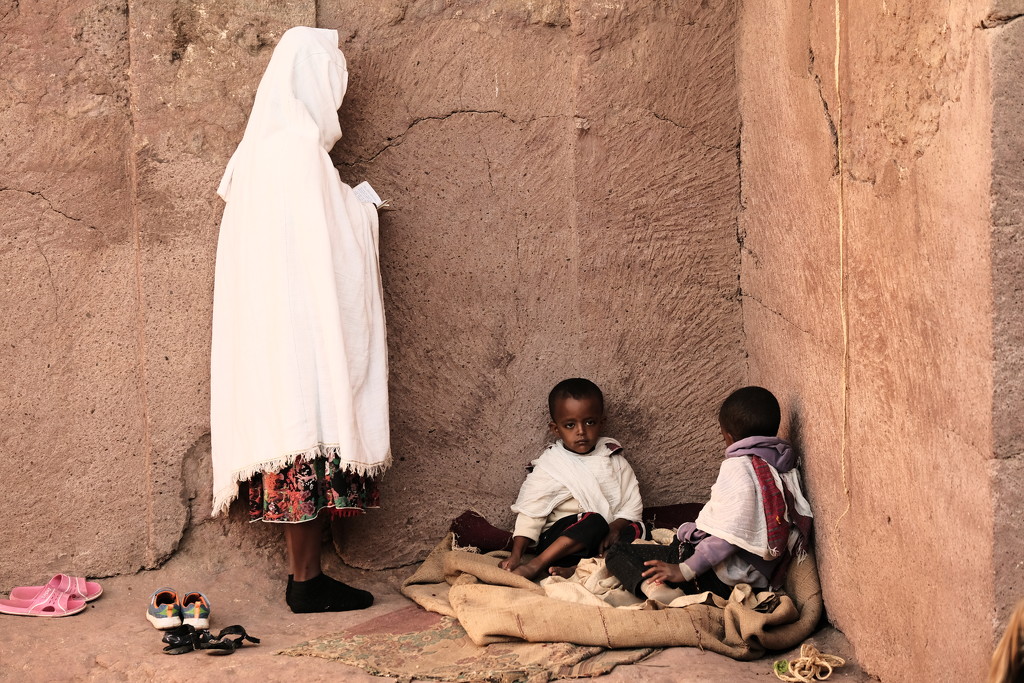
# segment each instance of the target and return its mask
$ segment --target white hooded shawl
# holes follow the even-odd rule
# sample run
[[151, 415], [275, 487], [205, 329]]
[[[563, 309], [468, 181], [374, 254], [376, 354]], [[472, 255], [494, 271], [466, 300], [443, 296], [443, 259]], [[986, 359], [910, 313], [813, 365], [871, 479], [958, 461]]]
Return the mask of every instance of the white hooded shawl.
[[231, 159], [217, 193], [226, 201], [220, 230], [216, 262], [211, 363], [211, 428], [213, 471], [213, 514], [224, 512], [237, 495], [237, 483], [263, 471], [276, 471], [292, 463], [296, 457], [340, 456], [343, 468], [361, 475], [379, 475], [390, 463], [385, 324], [378, 261], [377, 209], [358, 200], [350, 187], [342, 183], [327, 153], [342, 136], [337, 113], [347, 86], [347, 72], [336, 31], [296, 26], [283, 35], [261, 80], [243, 138]]

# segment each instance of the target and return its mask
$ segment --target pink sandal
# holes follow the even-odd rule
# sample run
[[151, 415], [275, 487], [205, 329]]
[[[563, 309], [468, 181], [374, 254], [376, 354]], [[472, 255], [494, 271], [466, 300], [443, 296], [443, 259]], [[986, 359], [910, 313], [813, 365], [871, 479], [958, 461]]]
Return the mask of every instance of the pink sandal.
[[33, 600], [20, 600], [14, 599], [0, 600], [0, 613], [13, 615], [47, 617], [58, 617], [76, 614], [86, 609], [87, 605], [85, 601], [72, 598], [68, 593], [59, 591], [47, 585]]
[[98, 583], [86, 581], [83, 577], [73, 577], [63, 574], [56, 574], [45, 586], [17, 587], [12, 589], [9, 596], [11, 600], [33, 600], [42, 593], [45, 589], [49, 588], [66, 593], [74, 600], [92, 601], [99, 597], [103, 592], [101, 587]]

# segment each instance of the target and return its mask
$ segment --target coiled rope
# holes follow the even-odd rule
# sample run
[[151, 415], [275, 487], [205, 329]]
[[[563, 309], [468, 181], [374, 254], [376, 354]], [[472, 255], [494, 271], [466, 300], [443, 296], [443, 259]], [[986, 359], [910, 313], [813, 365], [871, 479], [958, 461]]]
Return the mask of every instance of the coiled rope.
[[838, 656], [822, 653], [812, 645], [806, 643], [801, 646], [799, 658], [789, 661], [780, 659], [774, 663], [773, 670], [777, 678], [788, 683], [811, 683], [828, 679], [835, 668], [845, 665], [845, 660]]

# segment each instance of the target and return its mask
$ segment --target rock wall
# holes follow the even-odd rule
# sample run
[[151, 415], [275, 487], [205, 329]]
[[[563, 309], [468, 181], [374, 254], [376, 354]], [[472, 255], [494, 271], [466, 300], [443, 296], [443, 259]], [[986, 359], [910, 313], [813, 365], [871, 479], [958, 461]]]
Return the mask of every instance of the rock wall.
[[141, 343], [134, 226], [130, 210], [132, 196], [126, 140], [131, 137], [126, 8], [123, 3], [88, 0], [71, 0], [49, 4], [6, 2], [0, 7], [0, 67], [5, 75], [0, 100], [0, 148], [5, 162], [0, 180], [0, 212], [4, 217], [0, 273], [3, 320], [0, 324], [0, 402], [5, 416], [0, 448], [8, 473], [1, 501], [11, 534], [0, 557], [0, 582], [6, 588], [13, 579], [34, 579], [65, 566], [108, 572], [138, 566], [148, 542], [146, 512], [150, 502], [140, 455], [145, 451], [143, 388], [138, 372]]
[[[395, 471], [385, 479], [384, 497], [404, 503], [341, 525], [352, 530], [340, 543], [344, 558], [362, 566], [379, 566], [382, 556], [412, 562], [443, 531], [447, 521], [469, 507], [500, 523], [511, 523], [508, 507], [545, 434], [547, 390], [560, 379], [577, 374], [593, 378], [609, 394], [610, 432], [625, 440], [648, 502], [703, 499], [717, 469], [716, 401], [742, 378], [739, 308], [735, 295], [738, 120], [733, 65], [734, 15], [729, 2], [675, 13], [659, 2], [626, 9], [588, 2], [437, 4], [384, 3], [382, 8], [351, 2], [321, 7], [319, 22], [350, 36], [345, 45], [353, 80], [341, 123], [348, 132], [334, 152], [344, 176], [354, 182], [366, 176], [397, 208], [383, 218], [382, 255], [391, 349]], [[412, 532], [387, 537], [367, 548], [362, 531], [381, 526]]]
[[1024, 466], [1020, 417], [1024, 412], [1024, 309], [1020, 286], [1024, 279], [1024, 248], [1019, 237], [1024, 226], [1024, 175], [1021, 170], [1024, 153], [1024, 137], [1021, 133], [1021, 123], [1024, 119], [1024, 20], [1024, 1], [1000, 0], [994, 3], [984, 23], [986, 36], [990, 42], [992, 65], [992, 134], [991, 227], [992, 333], [992, 415], [993, 459], [990, 473], [993, 491], [995, 624], [1005, 624], [1016, 600], [1024, 598], [1024, 578], [1021, 573], [1024, 561], [1024, 525]]
[[720, 447], [713, 415], [723, 395], [742, 381], [745, 372], [737, 291], [738, 109], [734, 62], [736, 16], [733, 3], [537, 1], [228, 2], [65, 0], [45, 9], [22, 1], [0, 5], [0, 63], [6, 72], [0, 145], [10, 161], [2, 172], [4, 280], [0, 402], [7, 414], [0, 455], [18, 473], [1, 498], [5, 517], [21, 521], [0, 557], [0, 588], [42, 578], [55, 570], [102, 576], [156, 566], [196, 533], [222, 569], [255, 549], [280, 553], [276, 530], [246, 524], [239, 504], [228, 519], [209, 521], [208, 359], [214, 252], [221, 205], [213, 190], [243, 128], [260, 75], [281, 32], [295, 23], [338, 29], [350, 68], [350, 90], [340, 114], [345, 137], [332, 153], [344, 181], [369, 180], [396, 208], [382, 216], [382, 259], [388, 315], [395, 465], [383, 481], [384, 509], [338, 525], [335, 536], [345, 562], [373, 569], [421, 559], [457, 513], [471, 507], [504, 524], [526, 466], [546, 438], [546, 391], [564, 376], [589, 375], [607, 391], [611, 432], [626, 442], [649, 504], [703, 498], [715, 474]]
[[790, 414], [789, 430], [802, 449], [807, 483], [816, 513], [818, 551], [828, 615], [853, 641], [863, 665], [886, 680], [969, 680], [985, 669], [1000, 622], [1016, 598], [1022, 548], [1020, 528], [1018, 421], [1020, 346], [1019, 269], [1020, 135], [1011, 128], [1020, 122], [1019, 22], [1006, 23], [1016, 12], [980, 1], [951, 6], [816, 2], [744, 2], [738, 58], [743, 126], [741, 215], [743, 316], [751, 379], [777, 389]]

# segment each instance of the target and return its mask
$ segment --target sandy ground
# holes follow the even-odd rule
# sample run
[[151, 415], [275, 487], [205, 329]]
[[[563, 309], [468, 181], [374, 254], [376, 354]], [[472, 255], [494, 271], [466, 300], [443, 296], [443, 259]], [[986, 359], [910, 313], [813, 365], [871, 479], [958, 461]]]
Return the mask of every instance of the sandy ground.
[[[311, 638], [345, 629], [412, 604], [398, 592], [400, 583], [415, 567], [373, 573], [343, 566], [327, 551], [327, 573], [373, 592], [377, 600], [371, 608], [360, 612], [293, 615], [284, 603], [283, 559], [276, 545], [264, 543], [262, 549], [236, 549], [221, 559], [201, 549], [219, 541], [208, 532], [205, 539], [193, 538], [160, 569], [101, 580], [105, 593], [81, 614], [63, 618], [34, 618], [0, 615], [0, 681], [135, 681], [188, 682], [238, 679], [366, 682], [397, 680], [373, 676], [357, 668], [312, 657], [275, 656], [275, 651]], [[198, 652], [173, 657], [162, 654], [161, 636], [144, 617], [148, 598], [155, 589], [167, 586], [179, 591], [200, 590], [207, 595], [212, 605], [211, 630], [238, 623], [263, 641], [256, 647], [247, 647], [223, 658]], [[754, 662], [739, 662], [694, 648], [669, 648], [633, 665], [619, 667], [600, 679], [601, 683], [707, 681], [773, 681], [772, 660], [795, 655], [786, 652]], [[820, 650], [846, 657], [849, 665], [837, 671], [830, 680], [845, 683], [875, 681], [856, 665], [851, 646], [840, 632], [827, 627], [810, 639]]]

